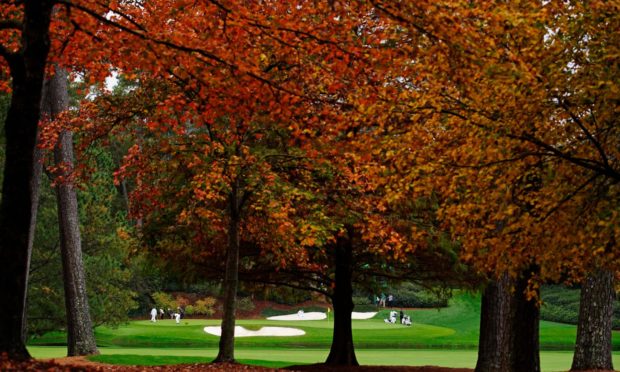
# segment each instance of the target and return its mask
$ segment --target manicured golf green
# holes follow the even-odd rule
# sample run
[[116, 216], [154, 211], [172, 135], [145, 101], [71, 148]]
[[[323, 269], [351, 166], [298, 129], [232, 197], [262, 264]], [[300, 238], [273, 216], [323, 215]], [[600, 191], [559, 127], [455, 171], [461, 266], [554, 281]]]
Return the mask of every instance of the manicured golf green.
[[[476, 362], [479, 319], [479, 296], [464, 293], [460, 293], [452, 299], [450, 307], [440, 310], [407, 310], [415, 324], [411, 327], [383, 322], [389, 310], [382, 310], [374, 319], [353, 321], [353, 333], [358, 359], [361, 364], [388, 365], [438, 365], [450, 367], [473, 367]], [[219, 320], [187, 319], [178, 324], [167, 319], [153, 324], [146, 320], [133, 321], [119, 328], [101, 327], [96, 329], [97, 342], [103, 354], [94, 359], [109, 363], [146, 365], [209, 362], [216, 356], [219, 337], [203, 332], [206, 325], [219, 325]], [[246, 363], [275, 367], [296, 364], [321, 362], [325, 360], [331, 343], [333, 324], [331, 320], [275, 321], [263, 319], [239, 320], [237, 324], [253, 330], [266, 326], [278, 326], [299, 328], [306, 332], [304, 336], [281, 337], [245, 337], [236, 339], [236, 357]], [[541, 362], [543, 369], [549, 371], [567, 370], [570, 366], [576, 331], [576, 326], [542, 321], [540, 326]], [[65, 344], [65, 334], [57, 332], [34, 340], [29, 344], [33, 355], [42, 358], [65, 356], [65, 348], [52, 346]], [[614, 332], [614, 349], [618, 350], [620, 345], [620, 333]], [[620, 353], [614, 357], [620, 363]]]

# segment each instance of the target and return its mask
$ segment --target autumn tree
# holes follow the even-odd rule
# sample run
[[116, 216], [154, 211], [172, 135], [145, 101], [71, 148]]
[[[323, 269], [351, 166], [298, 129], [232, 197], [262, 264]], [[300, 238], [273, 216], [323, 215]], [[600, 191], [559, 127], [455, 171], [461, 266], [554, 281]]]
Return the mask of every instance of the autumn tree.
[[[617, 64], [610, 63], [617, 50], [617, 35], [613, 32], [618, 20], [611, 4], [599, 2], [589, 4], [587, 9], [580, 4], [553, 2], [501, 2], [463, 6], [457, 2], [437, 4], [417, 3], [415, 7], [374, 1], [380, 13], [397, 23], [391, 44], [402, 58], [397, 60], [386, 54], [392, 60], [394, 84], [387, 84], [373, 105], [371, 113], [385, 119], [387, 130], [405, 131], [403, 148], [392, 158], [409, 165], [394, 182], [405, 191], [408, 185], [440, 191], [445, 202], [441, 210], [442, 218], [463, 244], [462, 257], [479, 270], [500, 278], [508, 271], [514, 279], [528, 281], [523, 294], [535, 298], [537, 284], [546, 280], [578, 281], [601, 268], [617, 271], [617, 254], [615, 249], [617, 192], [615, 186], [617, 179], [615, 121]], [[388, 112], [388, 104], [380, 98], [398, 96], [398, 102]], [[412, 151], [410, 143], [427, 142], [422, 151]], [[602, 368], [591, 359], [588, 368]], [[606, 295], [598, 303], [608, 302], [610, 297]], [[521, 295], [520, 285], [515, 285], [517, 295]]]

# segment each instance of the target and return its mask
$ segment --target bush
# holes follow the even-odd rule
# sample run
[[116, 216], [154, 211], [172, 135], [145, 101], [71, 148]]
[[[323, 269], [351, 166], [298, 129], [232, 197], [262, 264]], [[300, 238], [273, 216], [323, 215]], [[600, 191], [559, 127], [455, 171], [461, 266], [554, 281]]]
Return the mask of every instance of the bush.
[[255, 306], [251, 298], [247, 297], [242, 297], [244, 298], [239, 298], [237, 302], [237, 307], [239, 311], [248, 312], [254, 310]]
[[185, 315], [190, 316], [194, 315], [195, 314], [195, 310], [193, 305], [187, 305], [185, 308]]
[[163, 292], [156, 292], [151, 295], [151, 296], [154, 301], [156, 306], [161, 308], [168, 309], [175, 309], [180, 305], [178, 305], [176, 300], [170, 294]]
[[214, 314], [215, 312], [216, 299], [212, 297], [207, 297], [196, 301], [193, 307], [194, 314], [199, 315], [203, 315], [210, 316]]
[[371, 305], [372, 303], [372, 302], [368, 297], [360, 296], [353, 296], [352, 298], [354, 306], [355, 305]]
[[394, 298], [392, 304], [393, 307], [430, 308], [447, 307], [451, 294], [450, 290], [438, 288], [432, 291], [411, 283], [405, 282], [398, 286], [391, 293]]
[[266, 300], [274, 302], [280, 304], [288, 305], [292, 306], [311, 299], [311, 294], [307, 291], [303, 291], [286, 287], [274, 287], [268, 294]]

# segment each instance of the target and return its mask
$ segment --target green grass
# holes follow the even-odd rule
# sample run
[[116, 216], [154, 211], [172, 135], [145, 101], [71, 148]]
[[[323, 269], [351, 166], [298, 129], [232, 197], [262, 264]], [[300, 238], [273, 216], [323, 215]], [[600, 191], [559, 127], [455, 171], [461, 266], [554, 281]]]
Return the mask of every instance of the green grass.
[[[431, 365], [461, 368], [473, 368], [476, 362], [477, 354], [476, 350], [439, 350], [417, 349], [396, 351], [392, 349], [357, 349], [356, 353], [359, 363], [365, 365]], [[168, 364], [207, 363], [213, 360], [217, 353], [217, 349], [164, 349], [134, 348], [101, 348], [101, 355], [89, 358], [95, 361], [121, 365], [143, 365], [148, 366]], [[298, 364], [305, 364], [318, 363], [324, 361], [328, 353], [328, 349], [299, 349], [291, 350], [267, 349], [243, 349], [237, 348], [236, 355], [241, 363], [277, 368]], [[572, 352], [566, 351], [542, 351], [541, 356], [541, 366], [543, 371], [565, 371], [569, 369], [572, 361]], [[66, 353], [66, 349], [57, 347], [29, 347], [30, 352], [37, 358], [63, 357]], [[620, 365], [620, 354], [616, 353], [613, 357], [614, 365]]]
[[[430, 364], [457, 367], [474, 367], [478, 336], [480, 296], [460, 292], [452, 299], [449, 308], [407, 311], [415, 324], [411, 327], [385, 323], [382, 319], [388, 316], [388, 310], [383, 310], [372, 320], [353, 320], [353, 334], [359, 361], [363, 364], [392, 364], [421, 365]], [[219, 320], [195, 320], [189, 319], [177, 324], [170, 319], [153, 323], [146, 320], [134, 321], [118, 328], [100, 327], [96, 329], [96, 338], [102, 353], [98, 360], [112, 363], [149, 365], [206, 362], [215, 357], [219, 338], [205, 333], [203, 328], [208, 325], [219, 325]], [[245, 337], [236, 339], [237, 357], [252, 364], [279, 367], [284, 365], [322, 362], [327, 355], [332, 339], [333, 320], [301, 321], [274, 321], [255, 319], [237, 321], [237, 324], [252, 329], [257, 329], [263, 326], [282, 326], [300, 328], [306, 332], [304, 336], [284, 337]], [[543, 321], [540, 325], [541, 359], [545, 370], [564, 370], [569, 368], [576, 332], [576, 326]], [[48, 345], [65, 345], [65, 334], [57, 332], [49, 334], [32, 341], [30, 345], [34, 355], [43, 358], [63, 356], [65, 348]], [[617, 351], [620, 346], [620, 333], [614, 331], [613, 346]]]

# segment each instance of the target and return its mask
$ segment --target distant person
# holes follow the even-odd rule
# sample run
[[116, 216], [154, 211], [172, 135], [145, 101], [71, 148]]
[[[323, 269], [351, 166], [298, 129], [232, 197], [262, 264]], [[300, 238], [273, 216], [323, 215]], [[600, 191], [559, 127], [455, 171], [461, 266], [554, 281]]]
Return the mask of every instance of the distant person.
[[379, 296], [375, 296], [375, 303], [374, 301], [375, 306], [379, 306], [380, 304], [380, 300]]
[[177, 324], [181, 323], [180, 322], [181, 317], [181, 313], [180, 312], [176, 312], [175, 314], [174, 312], [174, 317]]
[[179, 307], [177, 308], [177, 312], [179, 315], [181, 320], [182, 319], [184, 318], [184, 312], [183, 308]]
[[389, 294], [391, 295], [388, 295], [387, 300], [387, 305], [388, 307], [392, 307], [393, 299], [394, 299], [393, 295]]
[[383, 320], [387, 323], [395, 324], [396, 322], [396, 311], [390, 311], [389, 316], [389, 318]]
[[402, 309], [401, 308], [399, 315], [401, 324], [403, 324], [404, 313]]
[[385, 294], [382, 293], [381, 296], [379, 305], [385, 307], [386, 305], [386, 298]]
[[152, 308], [151, 313], [150, 311], [151, 316], [151, 320], [149, 321], [153, 322], [156, 322], [157, 317], [157, 313], [158, 313], [156, 308]]
[[161, 309], [160, 307], [159, 312], [159, 316], [162, 321], [164, 318], [165, 313], [162, 307]]
[[401, 322], [403, 325], [410, 326], [412, 325], [411, 319], [409, 315], [404, 315], [404, 316]]

